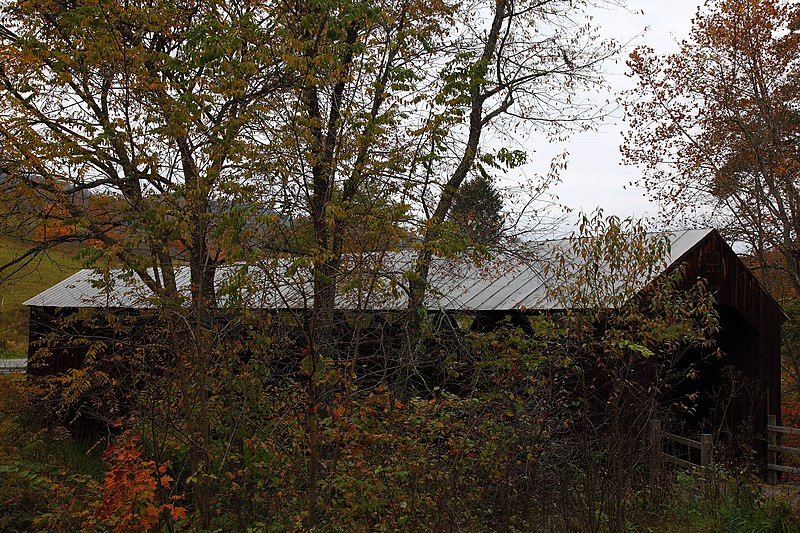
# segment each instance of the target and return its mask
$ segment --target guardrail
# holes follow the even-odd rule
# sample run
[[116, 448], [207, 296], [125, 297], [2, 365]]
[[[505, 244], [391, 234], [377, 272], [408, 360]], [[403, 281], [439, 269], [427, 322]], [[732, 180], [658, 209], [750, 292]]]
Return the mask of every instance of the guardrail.
[[0, 359], [0, 374], [17, 373], [22, 373], [26, 372], [27, 366], [27, 359], [23, 358], [17, 359]]
[[778, 434], [800, 435], [800, 429], [781, 426], [777, 426], [776, 415], [768, 415], [768, 423], [767, 427], [768, 447], [767, 482], [770, 484], [778, 484], [778, 472], [796, 474], [800, 474], [800, 468], [784, 466], [779, 464], [779, 454], [800, 455], [800, 448], [783, 446], [778, 444]]

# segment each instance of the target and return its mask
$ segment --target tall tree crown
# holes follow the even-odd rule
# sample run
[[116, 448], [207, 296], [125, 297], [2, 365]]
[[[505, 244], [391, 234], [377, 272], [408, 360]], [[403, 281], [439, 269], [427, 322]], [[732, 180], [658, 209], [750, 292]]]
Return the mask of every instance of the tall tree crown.
[[638, 84], [625, 105], [630, 126], [622, 150], [627, 162], [639, 165], [645, 173], [641, 183], [665, 209], [669, 219], [681, 213], [711, 219], [714, 225], [725, 228], [733, 240], [746, 243], [765, 265], [767, 252], [778, 249], [785, 260], [784, 265], [800, 284], [800, 190], [800, 93], [796, 90], [800, 74], [800, 34], [796, 29], [800, 14], [798, 3], [779, 0], [708, 0], [695, 17], [690, 37], [681, 44], [680, 52], [660, 57], [644, 46], [632, 52], [628, 65]]

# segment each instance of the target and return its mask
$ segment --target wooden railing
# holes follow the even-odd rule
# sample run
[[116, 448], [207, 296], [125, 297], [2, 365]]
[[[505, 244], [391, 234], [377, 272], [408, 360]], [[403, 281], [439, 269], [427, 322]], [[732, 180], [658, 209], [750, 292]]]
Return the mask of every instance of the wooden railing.
[[[699, 441], [662, 431], [661, 422], [654, 419], [651, 423], [651, 463], [655, 466], [659, 466], [664, 462], [687, 468], [691, 468], [699, 466], [707, 466], [713, 463], [713, 442], [711, 434], [702, 434]], [[779, 445], [779, 435], [800, 435], [800, 428], [785, 427], [776, 425], [776, 415], [769, 415], [767, 429], [768, 445], [767, 482], [775, 485], [778, 481], [778, 473], [800, 474], [800, 468], [781, 465], [779, 459], [779, 454], [800, 455], [800, 448]], [[681, 458], [673, 452], [675, 445], [685, 447], [686, 451]], [[699, 464], [691, 460], [691, 449], [699, 450]], [[673, 446], [671, 451], [664, 451], [664, 442], [671, 442]]]
[[779, 458], [778, 454], [800, 455], [800, 448], [783, 446], [778, 444], [778, 434], [800, 435], [800, 429], [781, 426], [776, 425], [776, 415], [769, 415], [767, 428], [768, 444], [767, 482], [775, 485], [778, 481], [778, 472], [800, 474], [800, 468], [784, 466], [779, 464]]
[[[713, 463], [713, 440], [711, 434], [702, 434], [700, 441], [697, 441], [663, 431], [659, 420], [652, 420], [651, 425], [651, 449], [654, 453], [650, 460], [658, 467], [664, 462], [676, 465], [685, 468], [691, 468], [699, 466], [704, 467]], [[691, 461], [691, 449], [699, 449], [699, 464]], [[674, 445], [685, 447], [686, 453], [682, 454], [685, 458], [675, 455]], [[663, 447], [664, 441], [673, 443], [671, 451], [665, 451]]]

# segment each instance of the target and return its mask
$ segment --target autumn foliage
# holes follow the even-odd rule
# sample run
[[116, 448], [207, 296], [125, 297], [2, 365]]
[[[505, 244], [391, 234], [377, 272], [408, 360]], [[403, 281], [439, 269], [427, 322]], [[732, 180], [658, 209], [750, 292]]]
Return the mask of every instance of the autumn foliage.
[[[797, 3], [783, 0], [709, 0], [697, 11], [689, 38], [680, 43], [679, 52], [659, 56], [649, 47], [640, 47], [631, 53], [628, 65], [637, 85], [627, 99], [626, 114], [629, 125], [622, 151], [627, 163], [638, 165], [644, 174], [640, 182], [663, 207], [669, 221], [682, 214], [697, 224], [698, 219], [724, 230], [729, 240], [746, 244], [764, 269], [782, 268], [791, 278], [796, 288], [800, 286], [800, 210], [800, 191], [797, 184], [800, 177], [800, 93], [796, 90], [800, 67], [800, 11]], [[778, 253], [779, 261], [768, 255]]]
[[[32, 464], [24, 467], [26, 478], [50, 484], [41, 529], [139, 530], [166, 529], [299, 531], [448, 530], [621, 530], [638, 516], [633, 506], [654, 501], [647, 489], [646, 430], [660, 384], [631, 379], [650, 361], [675, 362], [682, 347], [704, 348], [717, 323], [706, 287], [681, 292], [670, 278], [645, 303], [618, 292], [619, 278], [601, 278], [607, 270], [637, 280], [654, 269], [652, 249], [621, 240], [629, 231], [600, 224], [578, 243], [599, 243], [593, 267], [580, 274], [581, 288], [562, 284], [565, 295], [600, 289], [563, 307], [582, 311], [538, 318], [519, 313], [525, 333], [509, 325], [493, 335], [471, 335], [470, 316], [451, 316], [448, 330], [428, 314], [428, 278], [435, 255], [463, 248], [465, 239], [448, 228], [483, 219], [491, 234], [474, 233], [471, 240], [484, 244], [501, 238], [500, 196], [489, 190], [489, 216], [476, 217], [475, 208], [447, 222], [462, 189], [478, 171], [519, 168], [525, 155], [492, 146], [499, 140], [511, 147], [516, 126], [541, 127], [554, 136], [585, 125], [598, 112], [581, 107], [575, 93], [600, 81], [600, 64], [616, 52], [616, 44], [600, 41], [581, 8], [593, 2], [484, 0], [478, 2], [322, 0], [283, 3], [204, 0], [185, 2], [12, 0], [0, 3], [0, 201], [5, 231], [33, 231], [32, 248], [10, 266], [66, 239], [83, 244], [111, 287], [110, 265], [118, 265], [150, 290], [136, 302], [158, 330], [146, 340], [138, 323], [77, 338], [88, 353], [82, 369], [48, 379], [64, 399], [88, 397], [102, 423], [125, 430], [100, 458], [101, 472], [77, 475], [65, 468], [44, 476]], [[711, 173], [711, 196], [729, 198], [739, 182], [763, 177], [750, 158], [716, 149], [718, 137], [738, 149], [751, 139], [732, 128], [710, 131], [706, 152], [726, 153], [725, 173]], [[417, 254], [411, 266], [350, 284], [350, 255], [389, 252], [406, 243]], [[277, 300], [257, 309], [247, 308], [235, 296], [268, 285], [248, 276], [258, 264], [278, 287], [304, 269], [300, 303]], [[669, 92], [673, 73], [708, 73], [707, 65], [676, 64], [667, 76], [639, 50], [631, 60], [644, 76], [653, 65], [657, 96]], [[409, 309], [373, 313], [372, 287], [406, 295]], [[108, 352], [123, 360], [124, 372], [91, 374], [91, 359], [106, 364]], [[767, 152], [780, 181], [797, 170], [773, 146]], [[694, 104], [684, 109], [700, 129], [720, 107]], [[242, 271], [220, 297], [215, 279], [222, 264]], [[753, 114], [740, 124], [755, 124], [761, 101], [736, 95], [738, 106]], [[104, 391], [126, 404], [112, 413], [97, 391], [100, 378]], [[795, 33], [788, 31], [774, 50], [790, 55]], [[703, 168], [702, 153], [687, 152], [688, 169]], [[361, 349], [362, 336], [379, 331], [372, 352]], [[766, 2], [716, 2], [722, 6], [781, 6]], [[342, 312], [339, 301], [355, 294], [359, 304]], [[716, 44], [714, 23], [697, 35]], [[648, 157], [664, 153], [645, 147], [628, 155]], [[659, 128], [652, 141], [672, 142]], [[641, 113], [652, 116], [660, 101]], [[57, 224], [43, 226], [49, 213]]]
[[101, 527], [116, 532], [139, 531], [148, 531], [164, 517], [174, 521], [186, 516], [186, 509], [175, 504], [182, 496], [169, 496], [169, 503], [160, 503], [159, 492], [167, 494], [174, 479], [168, 473], [169, 463], [158, 465], [152, 460], [145, 460], [137, 446], [138, 437], [132, 432], [126, 432], [107, 448], [102, 457], [109, 467], [99, 488], [98, 498], [90, 504], [82, 528], [94, 530]]

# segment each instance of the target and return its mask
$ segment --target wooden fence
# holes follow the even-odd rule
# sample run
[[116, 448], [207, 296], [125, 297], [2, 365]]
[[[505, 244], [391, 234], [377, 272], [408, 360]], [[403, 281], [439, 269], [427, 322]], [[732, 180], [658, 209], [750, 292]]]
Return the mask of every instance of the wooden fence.
[[800, 455], [800, 448], [790, 447], [779, 445], [778, 434], [800, 435], [800, 429], [781, 426], [776, 425], [776, 415], [769, 415], [767, 428], [768, 448], [767, 482], [775, 485], [778, 481], [778, 472], [787, 473], [800, 474], [800, 468], [784, 466], [779, 464], [779, 454]]
[[[700, 442], [663, 431], [660, 421], [655, 420], [651, 422], [651, 463], [659, 468], [664, 462], [686, 468], [691, 468], [699, 466], [707, 466], [713, 463], [713, 442], [711, 434], [701, 434]], [[779, 435], [800, 435], [800, 428], [785, 427], [776, 425], [776, 415], [769, 415], [767, 429], [768, 444], [767, 483], [772, 484], [778, 483], [778, 473], [800, 474], [800, 468], [780, 465], [780, 454], [800, 455], [800, 448], [779, 445]], [[699, 450], [699, 463], [692, 461], [692, 455], [698, 457], [697, 453], [692, 454], [692, 449]], [[669, 443], [669, 449], [664, 449], [664, 443]]]
[[[691, 468], [699, 466], [704, 467], [713, 463], [713, 440], [711, 434], [702, 434], [700, 441], [697, 441], [663, 431], [659, 420], [652, 420], [651, 425], [651, 448], [652, 452], [651, 463], [658, 468], [663, 462], [686, 468]], [[699, 464], [692, 461], [692, 449], [699, 450]], [[669, 449], [664, 451], [664, 442], [670, 443]]]

